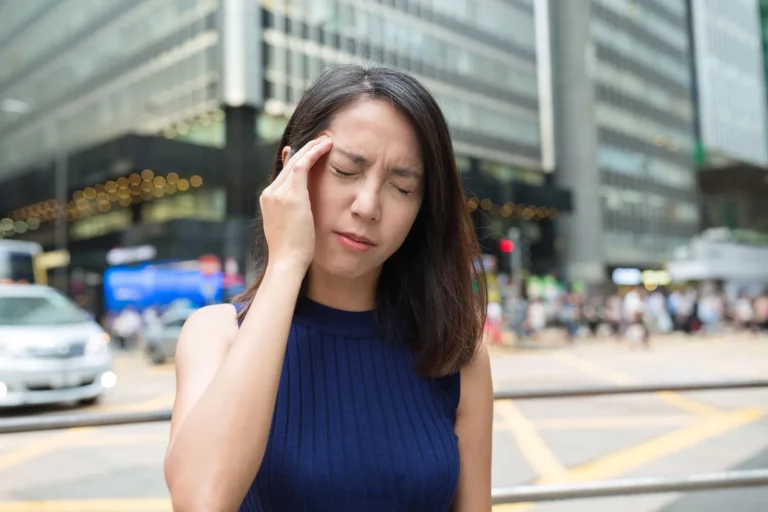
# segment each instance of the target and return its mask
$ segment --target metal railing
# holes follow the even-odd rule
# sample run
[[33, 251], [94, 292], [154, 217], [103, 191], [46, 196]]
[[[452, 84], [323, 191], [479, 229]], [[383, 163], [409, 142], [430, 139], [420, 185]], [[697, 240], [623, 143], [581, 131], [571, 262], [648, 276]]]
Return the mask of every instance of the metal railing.
[[768, 380], [744, 380], [742, 381], [714, 381], [687, 383], [669, 383], [665, 384], [612, 386], [578, 387], [563, 389], [516, 390], [499, 391], [494, 394], [494, 400], [504, 400], [508, 399], [515, 400], [583, 397], [609, 395], [639, 394], [661, 392], [685, 392], [715, 390], [725, 390], [763, 388], [768, 387]]
[[768, 485], [768, 469], [757, 469], [695, 475], [676, 478], [645, 478], [625, 479], [569, 484], [549, 484], [527, 485], [493, 489], [492, 494], [493, 504], [550, 501], [645, 494], [686, 492], [687, 491], [714, 490], [763, 486]]
[[90, 427], [97, 427], [169, 421], [171, 417], [171, 409], [145, 412], [129, 412], [77, 413], [46, 416], [40, 416], [24, 417], [0, 420], [0, 434], [5, 434]]
[[[492, 489], [493, 504], [550, 501], [629, 495], [695, 491], [768, 486], [768, 469], [756, 469], [704, 474], [673, 478], [642, 478], [576, 483], [523, 485]], [[748, 380], [744, 381], [725, 381], [602, 387], [587, 387], [560, 389], [509, 390], [495, 392], [494, 400], [518, 400], [587, 397], [661, 392], [680, 392], [768, 388], [768, 380]], [[0, 421], [0, 434], [5, 434], [88, 427], [97, 427], [168, 421], [171, 417], [171, 409], [143, 412], [125, 412], [77, 413], [46, 416], [13, 418]]]

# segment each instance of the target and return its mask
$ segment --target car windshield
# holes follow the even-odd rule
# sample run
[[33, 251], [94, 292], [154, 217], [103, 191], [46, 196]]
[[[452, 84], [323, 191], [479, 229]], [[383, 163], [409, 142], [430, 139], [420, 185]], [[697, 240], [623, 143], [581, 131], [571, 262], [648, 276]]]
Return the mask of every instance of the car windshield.
[[33, 256], [30, 254], [12, 252], [0, 250], [0, 282], [5, 280], [16, 281], [23, 281], [29, 283], [34, 283], [34, 273]]
[[75, 324], [86, 322], [89, 318], [86, 313], [66, 298], [59, 294], [53, 292], [38, 296], [0, 296], [0, 326], [53, 326]]

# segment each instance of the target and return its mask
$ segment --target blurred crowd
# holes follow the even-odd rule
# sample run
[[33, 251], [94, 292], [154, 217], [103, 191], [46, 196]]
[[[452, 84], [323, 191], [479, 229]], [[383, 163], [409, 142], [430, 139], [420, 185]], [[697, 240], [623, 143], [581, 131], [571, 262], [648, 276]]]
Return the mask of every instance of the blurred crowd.
[[102, 325], [115, 342], [115, 348], [126, 350], [141, 348], [144, 336], [149, 329], [163, 327], [169, 320], [175, 320], [179, 318], [186, 318], [195, 308], [187, 300], [176, 300], [166, 307], [156, 306], [147, 307], [141, 311], [134, 307], [128, 306], [117, 312], [107, 312], [102, 319]]
[[546, 330], [560, 329], [570, 343], [580, 337], [599, 337], [610, 336], [635, 342], [648, 343], [651, 334], [678, 332], [707, 335], [735, 332], [754, 333], [768, 331], [768, 289], [754, 296], [745, 291], [732, 298], [719, 291], [700, 291], [692, 287], [672, 290], [660, 287], [651, 291], [640, 286], [629, 289], [622, 294], [618, 292], [602, 295], [579, 292], [565, 292], [554, 296], [533, 298], [509, 296], [501, 302], [490, 302], [488, 310], [488, 330], [494, 341], [501, 342], [503, 330], [513, 331], [518, 340], [539, 341]]

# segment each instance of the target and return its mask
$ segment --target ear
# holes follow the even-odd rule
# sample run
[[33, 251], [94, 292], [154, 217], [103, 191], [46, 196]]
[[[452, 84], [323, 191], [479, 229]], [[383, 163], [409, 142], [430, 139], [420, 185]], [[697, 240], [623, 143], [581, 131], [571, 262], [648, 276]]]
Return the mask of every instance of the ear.
[[286, 146], [282, 149], [281, 156], [284, 167], [286, 163], [287, 163], [290, 156], [291, 149], [290, 146]]

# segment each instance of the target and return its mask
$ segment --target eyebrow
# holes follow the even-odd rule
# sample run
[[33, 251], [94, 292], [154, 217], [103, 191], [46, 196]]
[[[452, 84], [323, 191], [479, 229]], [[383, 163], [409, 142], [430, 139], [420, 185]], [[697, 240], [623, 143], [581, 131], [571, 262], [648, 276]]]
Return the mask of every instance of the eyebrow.
[[[348, 151], [337, 146], [334, 146], [333, 150], [337, 151], [354, 163], [364, 166], [368, 166], [372, 163], [368, 159], [361, 155]], [[401, 177], [408, 178], [419, 179], [422, 174], [412, 169], [400, 167], [396, 167], [391, 170], [391, 173]]]
[[337, 151], [343, 155], [356, 164], [360, 164], [365, 166], [370, 165], [370, 161], [363, 156], [355, 153], [350, 152], [341, 148], [334, 146], [333, 150]]
[[398, 167], [397, 168], [393, 168], [391, 172], [396, 175], [404, 178], [419, 179], [421, 175], [421, 173], [411, 169]]

